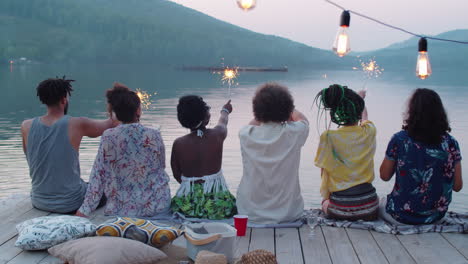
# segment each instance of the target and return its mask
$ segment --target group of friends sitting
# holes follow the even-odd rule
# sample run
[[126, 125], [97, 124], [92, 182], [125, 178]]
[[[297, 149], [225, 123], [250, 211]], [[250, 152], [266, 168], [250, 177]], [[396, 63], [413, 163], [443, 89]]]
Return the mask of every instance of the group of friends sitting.
[[[300, 153], [309, 135], [309, 123], [305, 115], [295, 109], [293, 97], [287, 88], [275, 83], [267, 83], [257, 89], [252, 101], [253, 119], [239, 131], [243, 171], [236, 197], [230, 193], [222, 172], [223, 143], [228, 135], [228, 120], [233, 108], [229, 100], [220, 110], [219, 122], [212, 128], [207, 127], [211, 119], [210, 108], [201, 96], [189, 95], [180, 98], [177, 107], [177, 116], [181, 125], [191, 131], [186, 135], [178, 138], [173, 142], [170, 163], [174, 179], [181, 184], [177, 193], [171, 198], [168, 175], [165, 170], [165, 147], [159, 130], [143, 126], [140, 122], [141, 102], [136, 92], [117, 82], [106, 94], [109, 118], [104, 121], [66, 115], [72, 90], [72, 80], [57, 78], [42, 81], [37, 88], [37, 94], [41, 102], [47, 106], [47, 114], [23, 122], [21, 128], [23, 143], [32, 181], [31, 200], [34, 207], [51, 212], [74, 214], [87, 217], [100, 206], [105, 206], [105, 214], [110, 215], [149, 218], [173, 212], [194, 218], [221, 219], [229, 218], [236, 214], [248, 215], [250, 222], [261, 224], [275, 224], [295, 221], [303, 215], [304, 205], [299, 178]], [[322, 210], [330, 218], [352, 220], [373, 220], [380, 216], [392, 224], [422, 224], [435, 223], [443, 218], [452, 199], [452, 191], [460, 191], [462, 187], [461, 158], [458, 142], [448, 133], [451, 131], [445, 109], [438, 94], [431, 89], [416, 89], [409, 100], [402, 130], [392, 136], [380, 169], [380, 179], [388, 181], [395, 175], [394, 190], [385, 197], [379, 198], [372, 184], [374, 180], [374, 157], [376, 146], [376, 126], [368, 119], [364, 91], [356, 92], [344, 86], [335, 84], [321, 90], [314, 99], [319, 111], [328, 111], [330, 120], [321, 136], [314, 164], [321, 169]], [[101, 138], [99, 149], [88, 182], [81, 180], [78, 150], [83, 136]], [[331, 123], [337, 124], [337, 129], [331, 129]]]

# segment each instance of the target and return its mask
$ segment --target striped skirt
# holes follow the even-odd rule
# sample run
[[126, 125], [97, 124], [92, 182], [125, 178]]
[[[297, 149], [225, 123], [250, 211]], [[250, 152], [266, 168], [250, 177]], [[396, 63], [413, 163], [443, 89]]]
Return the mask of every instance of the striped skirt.
[[377, 219], [378, 215], [379, 200], [374, 187], [369, 183], [364, 183], [342, 191], [331, 193], [329, 203], [327, 210], [327, 215], [331, 218], [342, 220], [350, 220], [352, 221], [361, 219], [371, 221]]

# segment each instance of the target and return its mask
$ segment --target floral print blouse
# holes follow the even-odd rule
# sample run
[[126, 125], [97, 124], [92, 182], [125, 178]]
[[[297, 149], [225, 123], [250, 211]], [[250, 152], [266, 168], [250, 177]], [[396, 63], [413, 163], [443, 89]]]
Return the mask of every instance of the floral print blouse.
[[437, 145], [429, 145], [413, 140], [406, 131], [400, 131], [394, 135], [388, 145], [386, 153], [386, 158], [396, 162], [396, 178], [393, 190], [387, 197], [386, 211], [396, 220], [402, 223], [409, 224], [421, 224], [432, 223], [441, 219], [444, 217], [452, 198], [452, 190], [454, 182], [455, 164], [461, 161], [461, 156], [458, 142], [449, 134], [444, 135], [441, 144]]
[[138, 123], [122, 124], [114, 128], [106, 130], [102, 135], [100, 145], [90, 177], [86, 195], [83, 203], [79, 211], [87, 216], [96, 209], [102, 196], [106, 195], [107, 200], [105, 215], [112, 215], [138, 217], [151, 217], [169, 210], [171, 199], [169, 185], [169, 178], [165, 171], [165, 148], [159, 131], [154, 129], [145, 127]]

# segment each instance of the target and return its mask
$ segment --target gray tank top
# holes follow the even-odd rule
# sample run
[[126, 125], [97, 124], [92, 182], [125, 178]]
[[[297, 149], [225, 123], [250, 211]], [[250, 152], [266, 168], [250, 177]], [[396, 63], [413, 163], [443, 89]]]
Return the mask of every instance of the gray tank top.
[[29, 166], [32, 183], [31, 198], [33, 206], [39, 209], [53, 212], [64, 213], [75, 211], [80, 207], [84, 199], [87, 185], [80, 177], [79, 154], [72, 146], [68, 135], [68, 131], [70, 116], [66, 115], [50, 126], [47, 126], [41, 122], [39, 117], [34, 119], [28, 135], [26, 150], [27, 161]]

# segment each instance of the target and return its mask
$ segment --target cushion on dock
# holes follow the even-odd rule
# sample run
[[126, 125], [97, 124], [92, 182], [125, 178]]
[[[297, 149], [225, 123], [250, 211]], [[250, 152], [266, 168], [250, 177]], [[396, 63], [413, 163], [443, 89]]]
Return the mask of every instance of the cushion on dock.
[[49, 254], [60, 259], [66, 263], [75, 264], [152, 264], [156, 263], [160, 260], [167, 258], [167, 255], [158, 249], [144, 244], [140, 242], [116, 237], [88, 237], [67, 242], [53, 247], [48, 250]]
[[117, 219], [102, 224], [97, 227], [96, 235], [101, 236], [108, 236], [121, 237], [139, 241], [154, 247], [161, 247], [171, 242], [183, 234], [184, 232], [180, 229], [147, 220], [134, 218], [118, 217]]
[[74, 239], [90, 236], [95, 234], [96, 226], [87, 219], [81, 217], [65, 215], [58, 216], [46, 216], [27, 220], [17, 225], [16, 228], [18, 232], [18, 237], [15, 246], [16, 246], [24, 250], [42, 250], [47, 249], [55, 245]]

